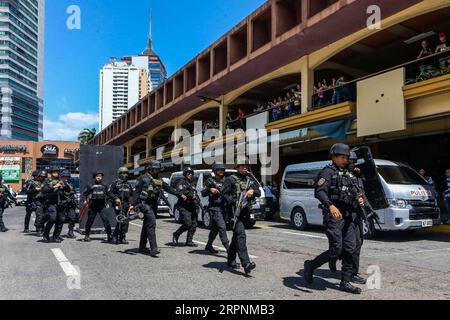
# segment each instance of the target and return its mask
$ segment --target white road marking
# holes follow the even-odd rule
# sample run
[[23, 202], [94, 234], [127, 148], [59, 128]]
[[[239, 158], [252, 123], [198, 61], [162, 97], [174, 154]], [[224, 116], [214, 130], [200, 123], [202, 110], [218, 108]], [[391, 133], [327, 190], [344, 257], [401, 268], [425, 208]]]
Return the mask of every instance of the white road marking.
[[421, 250], [405, 252], [390, 253], [373, 255], [365, 256], [365, 258], [375, 258], [385, 256], [391, 256], [408, 255], [412, 255], [422, 253], [440, 252], [445, 251], [450, 251], [450, 248], [442, 248], [444, 249], [439, 249]]
[[327, 240], [328, 238], [326, 237], [313, 235], [297, 232], [298, 233], [290, 232], [284, 232], [285, 234], [296, 235], [312, 238], [319, 239], [323, 239]]
[[[214, 248], [222, 252], [226, 252], [226, 249], [224, 247], [220, 247], [214, 246]], [[198, 241], [192, 241], [197, 244], [206, 246], [208, 244], [203, 242]], [[138, 227], [142, 228], [142, 225], [137, 224], [130, 222], [130, 224]], [[253, 259], [257, 259], [258, 258], [257, 256], [249, 255], [249, 257]]]
[[75, 268], [66, 257], [62, 251], [62, 250], [58, 248], [51, 249], [51, 250], [59, 263], [62, 269], [66, 275], [68, 277], [79, 276], [78, 272]]

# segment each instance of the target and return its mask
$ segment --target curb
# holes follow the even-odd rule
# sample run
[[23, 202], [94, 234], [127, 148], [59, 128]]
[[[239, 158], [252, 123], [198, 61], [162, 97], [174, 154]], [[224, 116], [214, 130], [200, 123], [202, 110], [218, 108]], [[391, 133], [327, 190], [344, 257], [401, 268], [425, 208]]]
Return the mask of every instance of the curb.
[[450, 233], [450, 225], [441, 225], [439, 226], [435, 226], [428, 229], [425, 231], [432, 233]]

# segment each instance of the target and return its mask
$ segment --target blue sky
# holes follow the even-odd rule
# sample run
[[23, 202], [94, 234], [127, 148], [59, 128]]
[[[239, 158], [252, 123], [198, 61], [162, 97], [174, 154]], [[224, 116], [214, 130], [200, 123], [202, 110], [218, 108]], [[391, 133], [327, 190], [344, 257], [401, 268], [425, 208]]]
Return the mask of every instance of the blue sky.
[[[159, 54], [167, 66], [169, 74], [173, 73], [266, 1], [264, 0], [174, 0], [170, 1], [142, 0], [121, 1], [117, 0], [46, 0], [45, 65], [44, 138], [55, 140], [74, 140], [81, 129], [85, 127], [97, 127], [98, 103], [99, 69], [113, 56], [120, 58], [124, 55], [138, 54], [145, 49], [147, 42], [150, 8], [153, 14], [153, 39], [155, 51]], [[65, 24], [70, 15], [66, 12], [70, 5], [77, 5], [81, 10], [81, 30], [69, 30]]]

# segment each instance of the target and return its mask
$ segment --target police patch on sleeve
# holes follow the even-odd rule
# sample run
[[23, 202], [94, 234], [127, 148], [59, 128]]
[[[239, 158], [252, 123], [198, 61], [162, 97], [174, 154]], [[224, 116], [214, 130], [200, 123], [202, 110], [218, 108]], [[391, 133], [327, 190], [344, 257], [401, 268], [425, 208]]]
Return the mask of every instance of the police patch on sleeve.
[[318, 182], [317, 183], [318, 186], [320, 187], [324, 185], [326, 181], [324, 178], [320, 178]]

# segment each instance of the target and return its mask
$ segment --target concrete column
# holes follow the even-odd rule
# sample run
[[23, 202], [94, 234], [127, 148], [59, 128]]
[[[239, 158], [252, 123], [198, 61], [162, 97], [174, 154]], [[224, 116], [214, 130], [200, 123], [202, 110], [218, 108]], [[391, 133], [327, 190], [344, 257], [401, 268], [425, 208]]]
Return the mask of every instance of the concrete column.
[[128, 144], [126, 146], [126, 163], [128, 163], [132, 162], [131, 155], [131, 146], [132, 145]]
[[[224, 136], [225, 132], [226, 134], [226, 125], [228, 110], [229, 110], [228, 105], [224, 105], [222, 101], [221, 107], [220, 105], [219, 110], [219, 128]], [[223, 97], [219, 98], [223, 101]]]
[[146, 138], [146, 158], [149, 158], [151, 155], [151, 151], [153, 147], [152, 144], [152, 137], [149, 135], [147, 135]]
[[303, 58], [303, 62], [301, 68], [301, 81], [302, 95], [301, 108], [302, 113], [308, 112], [308, 108], [312, 108], [312, 99], [314, 83], [314, 71], [310, 68], [309, 63], [309, 57], [307, 56]]

